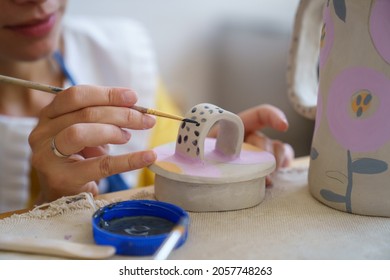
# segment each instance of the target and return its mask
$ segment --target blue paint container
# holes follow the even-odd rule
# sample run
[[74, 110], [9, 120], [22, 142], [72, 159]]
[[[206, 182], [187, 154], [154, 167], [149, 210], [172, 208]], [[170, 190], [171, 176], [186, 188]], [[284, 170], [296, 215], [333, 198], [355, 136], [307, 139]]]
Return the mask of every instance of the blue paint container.
[[179, 247], [186, 241], [188, 233], [188, 224], [189, 218], [188, 213], [178, 206], [164, 202], [149, 200], [134, 200], [114, 203], [101, 208], [94, 213], [92, 222], [93, 230], [93, 234], [96, 244], [105, 245], [110, 245], [116, 247], [116, 254], [123, 255], [135, 255], [142, 256], [153, 255], [162, 244], [179, 221], [185, 220], [185, 231], [178, 242], [175, 248]]

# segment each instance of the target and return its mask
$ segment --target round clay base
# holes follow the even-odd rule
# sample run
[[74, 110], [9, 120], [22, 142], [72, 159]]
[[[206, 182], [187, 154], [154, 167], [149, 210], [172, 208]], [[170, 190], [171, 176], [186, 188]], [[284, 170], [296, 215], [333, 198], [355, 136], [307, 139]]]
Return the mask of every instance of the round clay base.
[[236, 210], [255, 206], [263, 201], [265, 194], [265, 177], [256, 178], [248, 181], [229, 183], [227, 182], [219, 184], [199, 183], [176, 181], [156, 174], [155, 181], [155, 195], [158, 200], [174, 204], [188, 211], [199, 212], [221, 211]]

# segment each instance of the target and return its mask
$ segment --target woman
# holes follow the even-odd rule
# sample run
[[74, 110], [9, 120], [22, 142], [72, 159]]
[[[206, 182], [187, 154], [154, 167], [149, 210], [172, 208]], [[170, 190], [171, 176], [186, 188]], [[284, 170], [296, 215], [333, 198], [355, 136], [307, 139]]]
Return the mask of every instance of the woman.
[[[0, 74], [65, 88], [67, 89], [55, 95], [0, 83], [0, 133], [4, 136], [0, 144], [0, 174], [2, 182], [0, 189], [0, 212], [26, 207], [26, 202], [40, 203], [53, 200], [59, 197], [84, 192], [98, 193], [119, 185], [135, 186], [139, 177], [139, 169], [147, 166], [155, 161], [156, 155], [150, 148], [151, 129], [155, 123], [155, 118], [128, 108], [136, 103], [148, 107], [157, 107], [157, 68], [149, 40], [141, 26], [128, 20], [92, 22], [80, 19], [63, 21], [67, 0], [2, 0], [0, 7]], [[265, 126], [284, 131], [288, 126], [285, 116], [280, 110], [268, 105], [263, 105], [241, 113], [246, 129], [246, 141], [274, 151], [279, 165], [285, 165], [294, 156], [290, 147], [278, 141], [271, 141], [255, 132]], [[33, 184], [33, 174], [37, 174], [37, 183]], [[108, 154], [108, 144], [122, 144], [111, 146]], [[111, 177], [119, 172], [122, 177]], [[31, 172], [31, 164], [37, 172]], [[39, 186], [39, 190], [34, 192], [34, 187]]]

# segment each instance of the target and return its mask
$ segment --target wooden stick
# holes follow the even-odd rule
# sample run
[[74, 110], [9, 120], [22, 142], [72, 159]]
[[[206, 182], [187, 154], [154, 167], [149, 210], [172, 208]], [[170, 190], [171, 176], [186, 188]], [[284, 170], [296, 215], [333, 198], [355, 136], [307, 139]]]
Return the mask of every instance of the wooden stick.
[[182, 117], [166, 113], [153, 109], [143, 107], [135, 105], [134, 104], [131, 108], [136, 110], [142, 113], [153, 115], [157, 116], [162, 117], [183, 121], [193, 122], [193, 120], [189, 120], [182, 118]]
[[25, 237], [7, 234], [8, 235], [0, 235], [0, 236], [0, 249], [8, 251], [31, 253], [41, 254], [71, 258], [92, 259], [105, 259], [114, 255], [116, 251], [115, 247], [109, 246], [104, 246], [92, 244], [87, 244], [71, 242], [63, 239], [56, 239]]
[[188, 218], [181, 218], [177, 224], [174, 227], [168, 236], [164, 241], [155, 254], [153, 259], [156, 260], [165, 260], [174, 249], [177, 244], [182, 236], [185, 234], [187, 224], [189, 223]]
[[[20, 86], [31, 89], [37, 90], [54, 94], [56, 94], [64, 90], [63, 88], [42, 84], [30, 81], [20, 79], [2, 75], [0, 75], [0, 82]], [[148, 114], [166, 118], [187, 122], [192, 123], [199, 125], [197, 121], [190, 119], [183, 118], [183, 117], [167, 113], [153, 109], [143, 107], [134, 105], [130, 108], [145, 114]]]
[[5, 83], [11, 84], [37, 90], [51, 93], [55, 94], [62, 91], [64, 90], [61, 88], [48, 85], [45, 85], [33, 82], [20, 79], [6, 76], [2, 75], [0, 75], [0, 82]]

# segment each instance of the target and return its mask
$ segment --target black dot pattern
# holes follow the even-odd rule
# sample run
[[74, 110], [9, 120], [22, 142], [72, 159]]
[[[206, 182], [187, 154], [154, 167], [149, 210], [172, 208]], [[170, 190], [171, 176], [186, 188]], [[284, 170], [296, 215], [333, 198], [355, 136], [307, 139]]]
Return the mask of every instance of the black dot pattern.
[[[217, 115], [226, 112], [224, 110], [214, 105], [206, 103], [202, 103], [204, 104], [199, 104], [191, 109], [186, 115], [185, 117], [189, 119], [198, 121], [199, 125], [188, 123], [183, 122], [180, 127], [178, 136], [177, 141], [177, 145], [176, 150], [180, 150], [182, 154], [183, 152], [190, 157], [199, 157], [201, 151], [199, 145], [199, 138], [201, 134], [203, 128], [208, 121], [209, 117], [213, 118]], [[206, 134], [209, 132], [207, 130]]]

